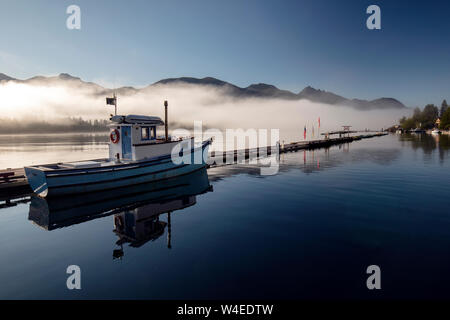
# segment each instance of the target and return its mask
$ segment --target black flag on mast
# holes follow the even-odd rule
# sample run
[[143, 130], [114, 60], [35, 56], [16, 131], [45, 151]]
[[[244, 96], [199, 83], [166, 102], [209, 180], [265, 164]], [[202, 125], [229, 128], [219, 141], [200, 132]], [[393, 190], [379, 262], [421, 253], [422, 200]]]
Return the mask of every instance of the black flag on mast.
[[116, 105], [116, 97], [110, 98], [107, 97], [106, 100], [106, 104], [109, 105]]

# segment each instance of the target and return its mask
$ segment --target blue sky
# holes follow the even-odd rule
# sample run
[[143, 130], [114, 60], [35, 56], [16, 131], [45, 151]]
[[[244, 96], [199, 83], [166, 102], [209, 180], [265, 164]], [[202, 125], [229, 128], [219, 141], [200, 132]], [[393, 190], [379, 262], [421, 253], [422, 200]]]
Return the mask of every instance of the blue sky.
[[[0, 72], [19, 78], [57, 74], [64, 72], [107, 85], [129, 85], [142, 86], [164, 78], [184, 76], [202, 77], [211, 76], [242, 86], [263, 82], [296, 92], [308, 85], [335, 92], [344, 96], [370, 99], [386, 96], [397, 98], [409, 106], [423, 105], [427, 103], [440, 104], [443, 98], [450, 99], [450, 2], [440, 1], [268, 1], [258, 0], [196, 1], [148, 0], [110, 1], [0, 0]], [[381, 30], [367, 30], [365, 10], [371, 3], [381, 7]], [[66, 9], [71, 3], [81, 7], [81, 30], [67, 30], [66, 25]]]

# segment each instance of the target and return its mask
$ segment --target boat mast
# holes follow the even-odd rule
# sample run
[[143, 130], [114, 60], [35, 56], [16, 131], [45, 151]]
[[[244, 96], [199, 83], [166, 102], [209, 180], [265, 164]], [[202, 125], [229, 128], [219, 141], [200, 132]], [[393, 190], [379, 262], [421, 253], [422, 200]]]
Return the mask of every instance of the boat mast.
[[115, 111], [115, 115], [117, 115], [117, 97], [115, 91], [113, 95], [114, 99]]
[[165, 111], [165, 122], [164, 120], [165, 126], [165, 140], [167, 143], [168, 139], [168, 101], [166, 100], [164, 101]]

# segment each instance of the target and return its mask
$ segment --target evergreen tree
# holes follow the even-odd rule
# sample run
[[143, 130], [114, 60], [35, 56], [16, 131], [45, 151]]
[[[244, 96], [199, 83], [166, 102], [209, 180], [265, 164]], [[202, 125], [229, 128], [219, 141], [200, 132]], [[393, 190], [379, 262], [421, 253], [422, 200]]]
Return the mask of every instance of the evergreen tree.
[[441, 105], [440, 114], [441, 119], [448, 108], [448, 106], [446, 100], [444, 99]]
[[449, 130], [450, 128], [450, 108], [447, 108], [443, 115], [442, 115], [441, 119], [440, 128], [442, 129]]

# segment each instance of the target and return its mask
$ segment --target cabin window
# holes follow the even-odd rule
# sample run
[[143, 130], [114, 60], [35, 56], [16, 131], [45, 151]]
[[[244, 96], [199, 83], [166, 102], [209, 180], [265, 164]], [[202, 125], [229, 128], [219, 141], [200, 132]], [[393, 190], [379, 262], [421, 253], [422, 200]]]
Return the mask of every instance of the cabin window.
[[141, 127], [141, 140], [152, 140], [156, 139], [156, 127]]
[[147, 127], [142, 127], [141, 130], [141, 140], [148, 140], [150, 139], [149, 128]]

